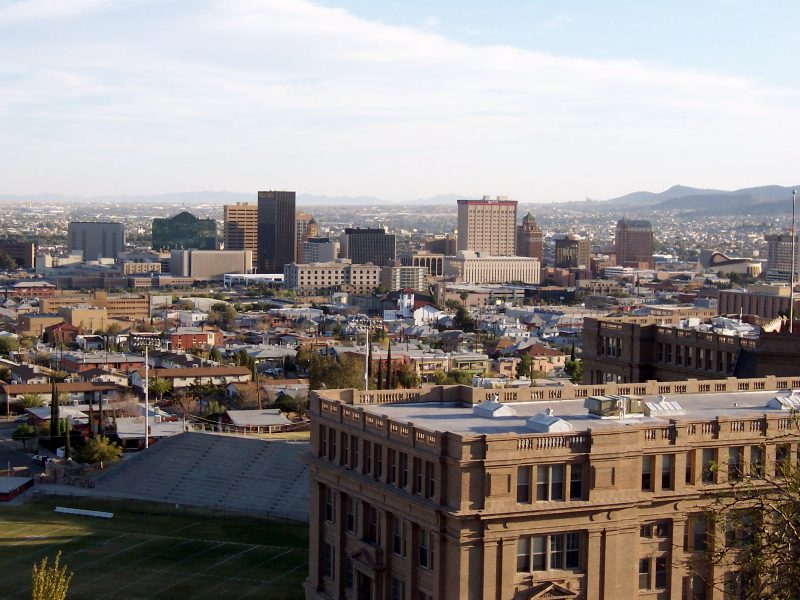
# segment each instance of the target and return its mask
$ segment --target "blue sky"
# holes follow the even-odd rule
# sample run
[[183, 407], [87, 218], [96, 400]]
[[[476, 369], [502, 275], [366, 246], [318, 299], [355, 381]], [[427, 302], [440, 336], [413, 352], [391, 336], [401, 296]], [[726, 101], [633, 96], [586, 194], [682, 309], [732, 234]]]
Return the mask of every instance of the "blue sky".
[[253, 191], [270, 188], [334, 195], [371, 195], [399, 200], [452, 192], [508, 195], [523, 201], [558, 201], [610, 197], [638, 189], [661, 190], [673, 184], [731, 188], [770, 183], [798, 183], [800, 120], [799, 39], [800, 2], [763, 0], [629, 1], [434, 2], [298, 0], [0, 0], [0, 193], [136, 194], [197, 190]]

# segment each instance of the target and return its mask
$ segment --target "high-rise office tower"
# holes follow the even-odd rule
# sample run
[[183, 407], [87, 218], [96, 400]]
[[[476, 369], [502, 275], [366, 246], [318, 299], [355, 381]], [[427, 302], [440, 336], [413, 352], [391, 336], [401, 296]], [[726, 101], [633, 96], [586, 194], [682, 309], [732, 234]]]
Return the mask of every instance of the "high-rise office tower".
[[[767, 260], [766, 268], [768, 277], [772, 280], [783, 281], [790, 281], [792, 249], [792, 238], [791, 233], [769, 235], [765, 237], [768, 245]], [[795, 241], [795, 278], [800, 271], [800, 240], [796, 236]]]
[[225, 250], [251, 250], [253, 254], [253, 269], [257, 268], [258, 230], [258, 205], [254, 203], [239, 202], [235, 205], [224, 205], [224, 226]]
[[315, 238], [319, 237], [319, 226], [313, 216], [298, 210], [296, 216], [296, 262], [301, 263], [308, 262], [304, 255], [304, 243], [310, 238]]
[[616, 260], [618, 265], [639, 268], [645, 267], [650, 268], [654, 267], [653, 252], [653, 231], [650, 221], [644, 220], [630, 220], [623, 218], [617, 222], [615, 236], [615, 244]]
[[566, 268], [589, 267], [590, 247], [590, 241], [580, 236], [572, 234], [564, 235], [563, 234], [555, 239], [555, 266], [559, 268]]
[[514, 256], [516, 252], [517, 201], [510, 200], [503, 196], [499, 196], [494, 200], [485, 195], [481, 200], [458, 200], [458, 250], [471, 250], [494, 256]]
[[544, 244], [543, 233], [532, 214], [528, 213], [522, 220], [522, 224], [517, 227], [517, 255], [520, 256], [537, 258], [542, 262], [544, 251]]
[[364, 264], [368, 262], [382, 266], [393, 266], [396, 259], [396, 240], [394, 234], [388, 234], [385, 229], [377, 228], [346, 228], [345, 233], [341, 237], [340, 255], [344, 258], [349, 258], [355, 264]]
[[258, 272], [263, 273], [274, 273], [283, 274], [285, 265], [296, 261], [296, 254], [295, 191], [258, 191]]
[[83, 260], [96, 260], [100, 258], [117, 258], [124, 248], [125, 242], [125, 232], [123, 223], [107, 222], [72, 222], [68, 224], [67, 242], [69, 251], [81, 251], [83, 255]]

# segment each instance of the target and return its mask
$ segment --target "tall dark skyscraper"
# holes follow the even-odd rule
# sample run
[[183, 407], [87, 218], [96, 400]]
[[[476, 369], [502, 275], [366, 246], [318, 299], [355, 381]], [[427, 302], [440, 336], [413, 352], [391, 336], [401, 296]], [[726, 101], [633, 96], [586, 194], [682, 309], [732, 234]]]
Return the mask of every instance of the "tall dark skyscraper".
[[351, 259], [354, 264], [363, 264], [370, 262], [376, 265], [385, 266], [392, 266], [396, 259], [396, 239], [394, 234], [388, 234], [383, 228], [346, 228], [340, 239], [342, 257]]
[[652, 226], [649, 220], [631, 220], [623, 218], [619, 220], [616, 227], [615, 242], [616, 261], [618, 265], [639, 268], [653, 268], [654, 264], [653, 255], [653, 246], [654, 242]]
[[258, 272], [263, 273], [283, 274], [285, 265], [296, 261], [296, 254], [295, 191], [258, 191]]

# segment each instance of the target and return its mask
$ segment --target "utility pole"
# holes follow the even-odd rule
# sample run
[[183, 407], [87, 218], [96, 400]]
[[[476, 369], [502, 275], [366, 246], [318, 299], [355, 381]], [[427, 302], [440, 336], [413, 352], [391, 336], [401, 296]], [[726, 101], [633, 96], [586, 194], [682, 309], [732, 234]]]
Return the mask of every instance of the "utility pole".
[[144, 388], [145, 410], [145, 432], [144, 447], [145, 449], [149, 448], [149, 434], [150, 430], [149, 423], [149, 372], [148, 349], [148, 345], [145, 343], [145, 351], [144, 355], [145, 359], [145, 371]]
[[790, 284], [790, 296], [789, 319], [789, 334], [791, 335], [793, 332], [794, 304], [793, 306], [794, 296], [796, 260], [796, 232], [795, 225], [796, 203], [796, 197], [797, 191], [793, 189], [792, 196], [792, 215], [791, 238], [791, 261]]

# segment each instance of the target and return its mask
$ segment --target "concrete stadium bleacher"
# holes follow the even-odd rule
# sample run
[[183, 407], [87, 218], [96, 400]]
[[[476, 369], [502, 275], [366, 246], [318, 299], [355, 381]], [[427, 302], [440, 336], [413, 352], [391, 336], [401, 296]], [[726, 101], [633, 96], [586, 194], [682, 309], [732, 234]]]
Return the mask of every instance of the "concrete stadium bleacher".
[[224, 435], [186, 432], [164, 439], [145, 451], [129, 457], [98, 479], [95, 490], [99, 494], [255, 514], [308, 522], [309, 491], [307, 466], [301, 457], [308, 449], [308, 442], [269, 441]]

